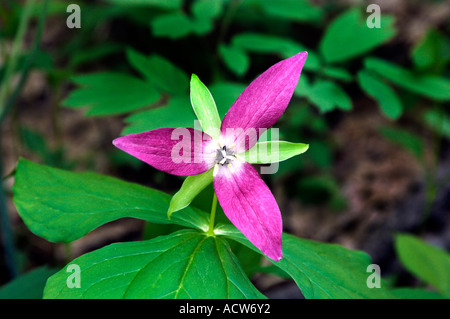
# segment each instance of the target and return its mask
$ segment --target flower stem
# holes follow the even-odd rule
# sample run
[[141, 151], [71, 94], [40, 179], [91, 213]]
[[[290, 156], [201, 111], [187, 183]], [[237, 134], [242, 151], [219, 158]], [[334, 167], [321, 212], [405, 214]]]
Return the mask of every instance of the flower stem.
[[215, 235], [214, 234], [214, 226], [215, 218], [217, 207], [217, 197], [215, 193], [214, 192], [213, 198], [211, 211], [210, 218], [209, 228], [207, 232], [206, 233], [211, 236]]

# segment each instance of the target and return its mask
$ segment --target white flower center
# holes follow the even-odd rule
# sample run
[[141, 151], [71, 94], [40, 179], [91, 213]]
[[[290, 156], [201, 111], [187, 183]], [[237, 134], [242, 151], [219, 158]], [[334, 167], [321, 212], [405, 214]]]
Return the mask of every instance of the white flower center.
[[226, 146], [221, 147], [223, 148], [218, 148], [216, 151], [216, 159], [215, 157], [216, 164], [224, 165], [226, 164], [230, 164], [236, 157], [233, 150], [229, 149], [228, 150]]

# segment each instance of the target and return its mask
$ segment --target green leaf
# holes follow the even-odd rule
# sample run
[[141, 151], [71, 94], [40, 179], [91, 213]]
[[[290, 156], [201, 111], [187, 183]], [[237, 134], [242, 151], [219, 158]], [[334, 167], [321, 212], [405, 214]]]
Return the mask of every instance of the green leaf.
[[156, 55], [152, 55], [148, 57], [132, 49], [127, 49], [127, 57], [131, 65], [152, 83], [153, 83], [158, 90], [172, 94], [179, 95], [187, 94], [186, 93], [189, 87], [188, 78], [184, 71], [179, 68], [163, 57]]
[[396, 289], [391, 289], [390, 291], [396, 298], [403, 299], [444, 299], [445, 297], [435, 292], [417, 288], [394, 288]]
[[337, 67], [327, 66], [325, 67], [324, 67], [322, 71], [323, 75], [336, 79], [341, 80], [347, 82], [353, 81], [353, 77], [346, 69]]
[[308, 153], [304, 155], [310, 157], [314, 165], [325, 170], [331, 169], [333, 161], [333, 157], [332, 150], [328, 144], [322, 140], [311, 140], [309, 146]]
[[308, 78], [306, 74], [301, 74], [299, 80], [298, 84], [295, 89], [294, 92], [295, 95], [301, 97], [308, 97], [308, 95], [311, 89], [310, 83]]
[[368, 52], [391, 39], [396, 33], [394, 26], [394, 20], [392, 16], [382, 15], [380, 19], [381, 28], [369, 28], [366, 23], [366, 19], [359, 8], [352, 8], [338, 16], [328, 27], [319, 45], [320, 52], [325, 60], [329, 63], [333, 63], [345, 61], [356, 57]]
[[279, 0], [275, 1], [259, 0], [253, 0], [253, 2], [260, 5], [262, 10], [269, 15], [279, 18], [291, 20], [296, 21], [307, 21], [316, 22], [322, 18], [322, 12], [321, 8], [317, 6], [313, 6], [309, 1], [305, 0]]
[[[189, 100], [189, 96], [179, 96], [175, 97], [171, 97], [167, 104], [163, 106], [143, 112], [135, 113], [126, 118], [125, 121], [128, 124], [123, 132], [124, 135], [129, 134], [139, 133], [152, 130], [157, 128], [170, 127], [174, 128], [183, 127], [194, 127], [196, 118]], [[175, 113], [178, 116], [174, 116]]]
[[227, 46], [223, 44], [219, 44], [219, 53], [224, 62], [229, 69], [234, 73], [239, 76], [244, 75], [247, 71], [249, 67], [250, 61], [248, 55], [242, 50], [233, 46]]
[[340, 186], [332, 176], [326, 174], [320, 175], [306, 176], [298, 180], [295, 186], [295, 189], [297, 196], [303, 203], [311, 205], [322, 205], [327, 204], [332, 210], [339, 211], [343, 210], [347, 206], [345, 198], [341, 192]]
[[256, 33], [243, 33], [235, 35], [232, 39], [231, 44], [234, 48], [239, 48], [245, 51], [257, 53], [270, 54], [277, 54], [284, 58], [288, 58], [300, 52], [304, 51], [308, 52], [307, 60], [304, 66], [304, 70], [309, 70], [316, 71], [320, 69], [320, 60], [316, 53], [302, 45], [288, 38], [285, 38]]
[[386, 84], [377, 76], [373, 75], [365, 70], [363, 70], [358, 73], [358, 81], [360, 86], [366, 93], [377, 101], [384, 115], [391, 119], [397, 119], [401, 116], [403, 109], [401, 101], [395, 92], [390, 86]]
[[185, 36], [192, 32], [192, 23], [188, 16], [183, 13], [179, 12], [169, 13], [159, 16], [152, 20], [151, 25], [153, 31], [153, 35], [157, 37], [168, 37], [172, 39], [177, 39]]
[[223, 118], [229, 109], [246, 87], [246, 85], [240, 83], [224, 82], [218, 82], [213, 84], [209, 87], [216, 104], [220, 117]]
[[294, 143], [283, 141], [268, 141], [266, 142], [258, 142], [254, 147], [247, 151], [239, 155], [251, 164], [266, 164], [284, 161], [294, 156], [304, 153], [308, 149], [309, 145], [301, 143]]
[[88, 48], [83, 50], [79, 50], [75, 52], [70, 56], [70, 60], [69, 64], [71, 68], [76, 68], [80, 66], [100, 59], [106, 56], [119, 52], [123, 49], [121, 45], [116, 43], [102, 43], [102, 44]]
[[99, 298], [106, 299], [129, 298], [133, 299], [148, 298], [183, 298], [187, 299], [214, 298], [265, 298], [262, 294], [256, 290], [243, 271], [229, 247], [226, 241], [221, 238], [208, 236], [195, 231], [183, 230], [170, 235], [158, 237], [151, 240], [139, 242], [116, 243], [84, 255], [76, 259], [71, 263], [79, 266], [81, 271], [81, 288], [71, 289], [67, 287], [68, 274], [66, 267], [49, 279], [44, 292], [44, 297], [49, 299], [58, 298]]
[[207, 87], [201, 82], [197, 75], [193, 74], [191, 78], [190, 87], [190, 96], [191, 102], [194, 112], [201, 124], [203, 131], [205, 132], [215, 139], [218, 139], [220, 135], [221, 120], [220, 118], [213, 98]]
[[415, 65], [420, 69], [433, 69], [438, 70], [446, 64], [450, 60], [449, 56], [450, 52], [450, 41], [444, 36], [439, 32], [434, 30], [430, 30], [417, 44], [413, 49], [411, 53], [412, 59]]
[[104, 0], [116, 5], [131, 6], [151, 6], [160, 7], [166, 9], [178, 9], [182, 6], [183, 0], [169, 0], [171, 1], [165, 0]]
[[417, 159], [422, 160], [424, 159], [425, 149], [424, 140], [415, 134], [401, 129], [390, 127], [381, 127], [380, 130], [383, 136], [384, 136], [393, 142], [403, 147], [414, 155]]
[[223, 4], [224, 4], [223, 0], [196, 0], [192, 5], [192, 12], [195, 17], [199, 19], [213, 19], [218, 17], [222, 13], [223, 9]]
[[0, 288], [0, 299], [42, 299], [45, 285], [48, 278], [58, 271], [55, 269], [51, 269], [45, 266], [44, 266], [26, 273], [18, 277]]
[[448, 138], [450, 138], [450, 117], [444, 112], [440, 110], [435, 109], [431, 109], [431, 110], [426, 111], [424, 116], [425, 122], [429, 128], [438, 134], [442, 135]]
[[168, 218], [171, 218], [172, 213], [180, 210], [188, 206], [197, 195], [210, 184], [212, 183], [213, 179], [213, 169], [208, 170], [208, 171], [198, 175], [188, 176], [183, 183], [180, 189], [171, 199], [168, 211]]
[[[273, 262], [274, 265], [278, 267], [291, 276], [299, 287], [302, 293], [307, 299], [318, 298], [331, 298], [335, 299], [348, 298], [389, 298], [393, 296], [383, 287], [375, 289], [368, 288], [367, 283], [367, 278], [371, 274], [367, 272], [367, 268], [371, 263], [370, 257], [362, 251], [354, 251], [335, 244], [322, 243], [303, 239], [287, 234], [283, 234], [283, 259], [278, 262]], [[223, 235], [257, 251], [257, 248], [250, 243], [237, 229], [229, 225], [219, 227], [214, 231], [218, 235]]]
[[31, 231], [35, 234], [53, 242], [70, 242], [82, 237], [92, 230], [108, 222], [121, 218], [128, 217], [139, 218], [151, 222], [166, 224], [171, 223], [199, 229], [208, 229], [208, 218], [206, 214], [189, 207], [175, 215], [170, 221], [167, 217], [167, 212], [171, 197], [162, 192], [135, 184], [129, 183], [113, 178], [89, 172], [83, 173], [75, 173], [40, 165], [24, 159], [20, 159], [16, 171], [13, 189], [13, 199], [20, 216]]
[[431, 99], [439, 101], [446, 101], [450, 100], [450, 80], [441, 77], [430, 75], [423, 75], [415, 74], [407, 70], [389, 62], [375, 58], [366, 58], [364, 62], [366, 68], [373, 71], [399, 86], [414, 93], [425, 96]]
[[450, 297], [450, 254], [447, 252], [429, 244], [414, 236], [406, 234], [397, 234], [395, 238], [395, 248], [401, 262], [406, 269], [427, 283], [433, 286], [448, 297]]
[[311, 87], [310, 91], [308, 92], [308, 96], [312, 103], [316, 105], [322, 113], [328, 112], [333, 110], [337, 107], [343, 110], [347, 111], [352, 109], [352, 102], [350, 98], [344, 90], [334, 82], [323, 80], [317, 80]]
[[67, 99], [63, 101], [63, 105], [72, 108], [88, 107], [87, 115], [96, 116], [101, 116], [125, 113], [139, 109], [152, 104], [158, 100], [160, 95], [154, 88], [152, 84], [132, 76], [126, 74], [109, 72], [103, 72], [85, 75], [73, 76], [72, 81], [82, 86], [72, 91]]

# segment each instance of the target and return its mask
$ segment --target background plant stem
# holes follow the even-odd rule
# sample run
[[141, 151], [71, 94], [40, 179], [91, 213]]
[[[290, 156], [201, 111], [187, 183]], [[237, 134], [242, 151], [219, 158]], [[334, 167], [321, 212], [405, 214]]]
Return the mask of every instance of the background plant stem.
[[[25, 4], [17, 32], [14, 40], [12, 49], [7, 62], [5, 73], [0, 90], [0, 125], [1, 125], [20, 94], [23, 87], [26, 82], [36, 51], [39, 46], [40, 41], [44, 25], [47, 10], [48, 0], [43, 2], [37, 30], [30, 55], [28, 57], [22, 70], [21, 77], [12, 94], [8, 98], [8, 94], [10, 90], [11, 80], [15, 70], [29, 21], [31, 17], [32, 10], [35, 4], [35, 0], [28, 0]], [[13, 239], [7, 211], [6, 197], [4, 192], [3, 178], [0, 187], [0, 214], [2, 239], [5, 252], [5, 261], [9, 271], [11, 278], [15, 278], [19, 274], [19, 269], [15, 253], [14, 243]], [[3, 164], [0, 156], [0, 177], [3, 177]], [[1, 137], [0, 139], [0, 153], [1, 149]]]

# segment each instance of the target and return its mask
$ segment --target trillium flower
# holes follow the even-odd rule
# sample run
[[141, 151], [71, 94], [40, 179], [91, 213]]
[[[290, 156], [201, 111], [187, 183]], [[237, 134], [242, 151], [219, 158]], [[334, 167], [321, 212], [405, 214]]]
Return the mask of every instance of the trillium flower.
[[[201, 187], [191, 187], [197, 184], [205, 187], [213, 180], [215, 194], [226, 216], [250, 241], [268, 257], [276, 261], [282, 259], [282, 220], [280, 210], [272, 193], [253, 166], [244, 159], [246, 152], [255, 146], [261, 134], [275, 124], [287, 107], [297, 84], [308, 52], [301, 52], [272, 66], [252, 82], [235, 101], [221, 122], [213, 100], [205, 86], [193, 75], [191, 82], [191, 101], [195, 112], [201, 123], [202, 131], [190, 128], [162, 128], [137, 134], [131, 134], [115, 139], [113, 145], [164, 172], [182, 176], [188, 176], [179, 193], [187, 193], [190, 200], [199, 192]], [[274, 161], [280, 161], [301, 153], [307, 149], [308, 145], [276, 141], [276, 146], [282, 148]], [[173, 211], [187, 206], [191, 201], [184, 199], [174, 204]], [[176, 194], [171, 202], [176, 202], [180, 196]]]

